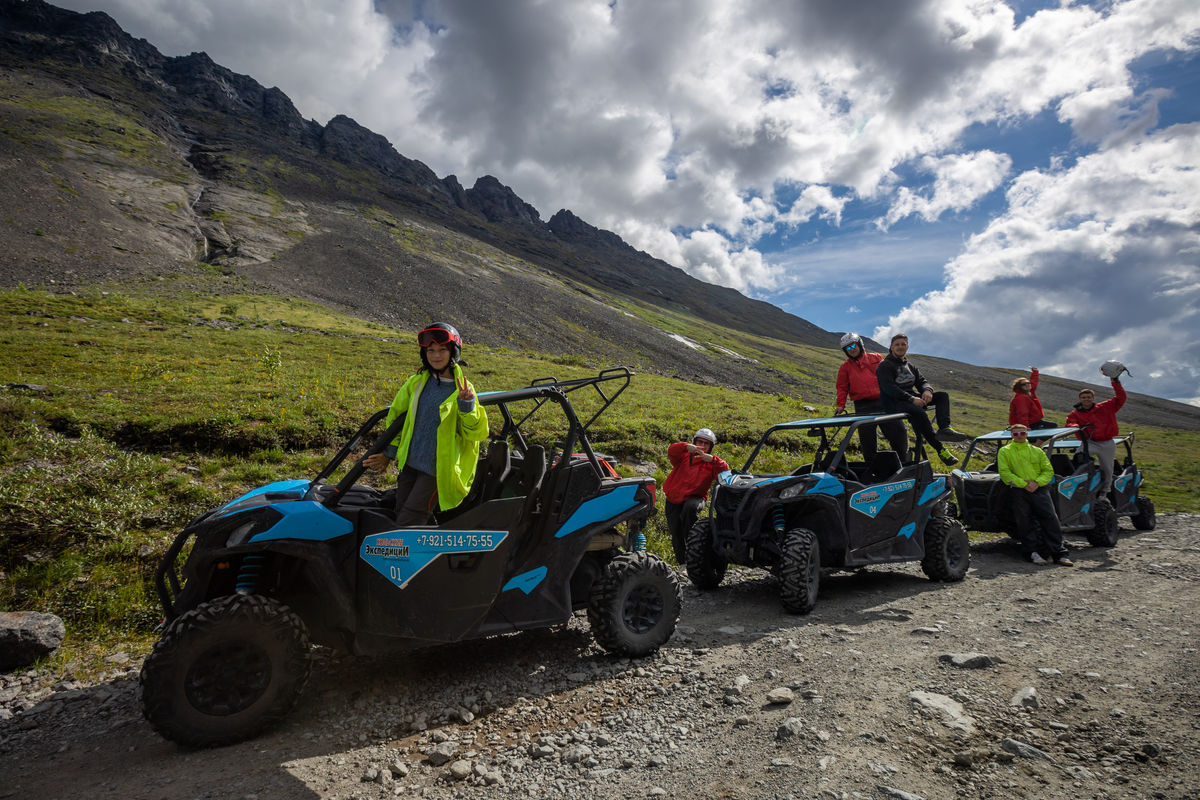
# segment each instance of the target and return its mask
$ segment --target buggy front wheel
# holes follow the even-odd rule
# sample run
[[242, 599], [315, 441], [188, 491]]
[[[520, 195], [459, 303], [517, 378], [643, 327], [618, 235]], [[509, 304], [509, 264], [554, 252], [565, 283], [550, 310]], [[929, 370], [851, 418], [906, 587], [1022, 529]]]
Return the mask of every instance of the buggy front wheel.
[[688, 532], [686, 540], [686, 570], [689, 578], [696, 588], [703, 590], [714, 589], [721, 583], [726, 572], [727, 563], [716, 555], [713, 548], [711, 533], [711, 519], [705, 518], [696, 522]]
[[311, 667], [309, 642], [304, 622], [284, 605], [261, 595], [228, 595], [206, 602], [172, 621], [145, 660], [140, 675], [142, 710], [151, 727], [165, 738], [187, 746], [202, 747], [229, 744], [254, 736], [263, 728], [281, 719], [294, 707], [308, 679]]
[[970, 565], [970, 549], [968, 536], [966, 530], [958, 520], [947, 516], [935, 515], [930, 518], [926, 526], [924, 535], [925, 555], [921, 562], [922, 571], [932, 580], [948, 582], [963, 580]]
[[819, 590], [820, 576], [820, 546], [814, 531], [802, 528], [789, 530], [785, 536], [782, 556], [779, 569], [781, 602], [787, 612], [797, 614], [807, 614], [814, 608]]
[[599, 645], [609, 653], [626, 656], [643, 656], [655, 651], [670, 638], [675, 629], [681, 607], [680, 590], [677, 580], [665, 562], [650, 553], [639, 551], [618, 555], [607, 564], [591, 589], [587, 614], [593, 635]]
[[1118, 518], [1115, 510], [1109, 500], [1102, 498], [1098, 498], [1093, 505], [1092, 512], [1094, 527], [1086, 532], [1087, 539], [1092, 546], [1103, 547], [1112, 547], [1118, 543]]

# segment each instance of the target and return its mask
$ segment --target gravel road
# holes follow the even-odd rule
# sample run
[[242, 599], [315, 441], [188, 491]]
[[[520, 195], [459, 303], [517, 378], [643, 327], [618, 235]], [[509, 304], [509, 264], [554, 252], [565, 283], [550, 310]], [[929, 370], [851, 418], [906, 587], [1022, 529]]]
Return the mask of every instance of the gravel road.
[[155, 736], [137, 710], [137, 657], [112, 653], [113, 671], [87, 686], [66, 676], [27, 672], [0, 676], [0, 798], [286, 798], [830, 798], [1200, 798], [1200, 717], [1194, 611], [1200, 604], [1200, 514], [1163, 514], [1152, 532], [1124, 531], [1117, 547], [1101, 550], [1072, 537], [1074, 568], [1023, 564], [1008, 540], [974, 545], [972, 571], [961, 584], [935, 584], [910, 565], [826, 576], [817, 609], [807, 617], [788, 616], [779, 608], [776, 584], [761, 571], [735, 571], [716, 592], [698, 593], [686, 583], [678, 633], [658, 655], [639, 661], [613, 659], [593, 646], [583, 616], [558, 631], [516, 635], [396, 657], [352, 660], [319, 650], [312, 680], [298, 708], [283, 725], [241, 745], [202, 751], [185, 751]]

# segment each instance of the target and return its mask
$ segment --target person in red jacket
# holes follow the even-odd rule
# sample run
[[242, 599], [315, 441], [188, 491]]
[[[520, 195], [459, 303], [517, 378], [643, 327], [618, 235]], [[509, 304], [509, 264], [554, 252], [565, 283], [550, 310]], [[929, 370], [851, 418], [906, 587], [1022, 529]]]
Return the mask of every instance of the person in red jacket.
[[712, 485], [720, 473], [730, 468], [726, 462], [712, 453], [716, 443], [716, 436], [709, 428], [701, 428], [695, 432], [691, 442], [676, 442], [669, 446], [667, 453], [673, 469], [664, 482], [663, 487], [665, 498], [665, 516], [671, 536], [673, 549], [677, 562], [681, 564], [686, 562], [685, 542], [687, 534], [695, 523]]
[[1090, 388], [1084, 388], [1078, 392], [1079, 401], [1067, 417], [1067, 425], [1081, 427], [1080, 437], [1088, 440], [1089, 453], [1097, 458], [1102, 475], [1103, 486], [1100, 496], [1106, 496], [1111, 488], [1116, 447], [1113, 439], [1119, 432], [1116, 414], [1126, 402], [1126, 393], [1117, 374], [1110, 379], [1115, 396], [1100, 403], [1095, 403], [1095, 392]]
[[1056, 427], [1055, 423], [1044, 419], [1044, 411], [1036, 392], [1039, 380], [1039, 373], [1037, 368], [1031, 366], [1029, 378], [1021, 377], [1014, 380], [1011, 386], [1013, 393], [1009, 409], [1009, 426], [1017, 424], [1023, 425], [1030, 430]]
[[[848, 399], [854, 402], [854, 414], [859, 415], [883, 414], [876, 370], [885, 355], [865, 351], [861, 338], [857, 333], [849, 332], [840, 339], [840, 347], [847, 357], [839, 369], [836, 380], [836, 414], [844, 414]], [[881, 426], [893, 450], [906, 461], [907, 435], [902, 422], [894, 421]], [[871, 464], [877, 451], [876, 426], [862, 426], [858, 431], [861, 452], [867, 465]]]

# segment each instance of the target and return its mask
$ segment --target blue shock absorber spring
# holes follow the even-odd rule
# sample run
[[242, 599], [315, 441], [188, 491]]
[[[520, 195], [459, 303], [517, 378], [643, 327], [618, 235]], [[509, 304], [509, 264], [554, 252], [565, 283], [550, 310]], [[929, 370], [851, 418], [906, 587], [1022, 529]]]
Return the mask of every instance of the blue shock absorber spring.
[[633, 551], [637, 552], [646, 550], [646, 538], [644, 533], [638, 532], [634, 538], [632, 546]]
[[264, 554], [251, 554], [244, 557], [238, 573], [235, 591], [239, 594], [245, 595], [254, 593], [257, 587], [259, 577], [265, 558]]
[[777, 533], [782, 535], [786, 529], [786, 521], [783, 506], [777, 504], [772, 508], [773, 518], [773, 522], [774, 528]]

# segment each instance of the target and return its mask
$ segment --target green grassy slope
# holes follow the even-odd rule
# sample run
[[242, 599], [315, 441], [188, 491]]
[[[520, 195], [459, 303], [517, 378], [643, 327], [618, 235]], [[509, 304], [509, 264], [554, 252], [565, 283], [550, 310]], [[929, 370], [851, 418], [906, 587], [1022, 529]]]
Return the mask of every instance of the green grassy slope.
[[[418, 363], [411, 334], [340, 315], [312, 304], [275, 297], [170, 293], [160, 288], [113, 287], [74, 295], [18, 290], [0, 292], [0, 607], [54, 611], [67, 621], [70, 641], [56, 660], [87, 666], [115, 646], [143, 649], [161, 615], [148, 584], [154, 568], [173, 537], [192, 516], [269, 480], [310, 475], [369, 413], [388, 404], [396, 388]], [[831, 412], [837, 353], [729, 332], [659, 311], [629, 307], [659, 326], [758, 360], [765, 367], [804, 376], [807, 397], [785, 396], [690, 384], [670, 377], [642, 374], [593, 429], [597, 449], [620, 457], [629, 469], [655, 470], [662, 481], [666, 446], [704, 424], [722, 439], [717, 452], [739, 467], [762, 430], [771, 423]], [[1200, 470], [1189, 456], [1200, 446], [1200, 433], [1139, 427], [1139, 460], [1149, 475], [1148, 490], [1161, 511], [1200, 510]], [[474, 347], [468, 349], [469, 374], [480, 391], [523, 386], [536, 377], [581, 377], [607, 366], [578, 356], [547, 358], [536, 353]], [[1008, 398], [956, 397], [957, 426], [974, 433], [1001, 427]], [[661, 515], [648, 530], [651, 548], [666, 558], [669, 549]], [[799, 454], [767, 453], [764, 468], [783, 468]]]

